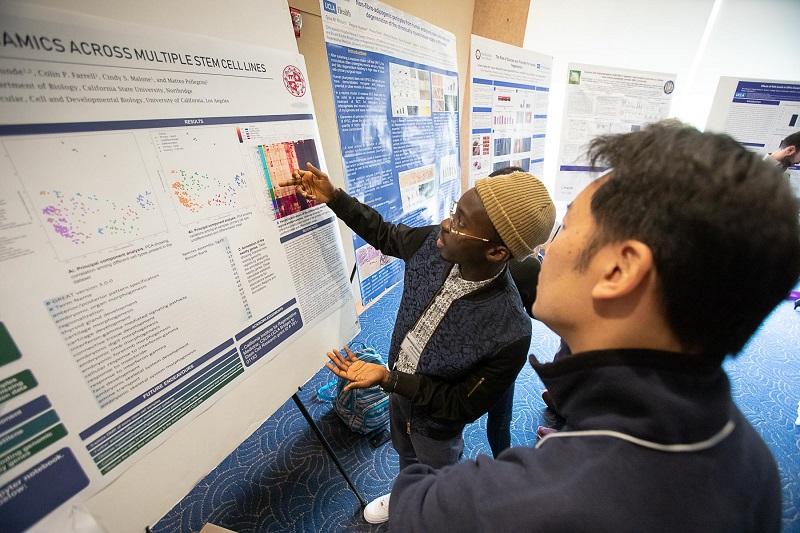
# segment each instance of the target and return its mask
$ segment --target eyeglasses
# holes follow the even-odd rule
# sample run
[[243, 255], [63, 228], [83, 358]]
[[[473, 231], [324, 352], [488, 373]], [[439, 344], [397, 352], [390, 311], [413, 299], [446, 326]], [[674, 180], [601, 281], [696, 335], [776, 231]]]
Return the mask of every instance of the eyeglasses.
[[543, 260], [545, 255], [546, 249], [552, 242], [555, 238], [559, 232], [562, 226], [560, 223], [554, 229], [553, 233], [550, 237], [546, 242], [539, 245], [534, 248], [533, 253], [534, 257], [541, 263]]
[[457, 202], [453, 200], [449, 213], [449, 217], [450, 222], [449, 227], [442, 226], [443, 229], [448, 233], [488, 243], [494, 242], [492, 240], [485, 238], [476, 236], [466, 233], [457, 230], [453, 228], [453, 222], [455, 218], [458, 206]]

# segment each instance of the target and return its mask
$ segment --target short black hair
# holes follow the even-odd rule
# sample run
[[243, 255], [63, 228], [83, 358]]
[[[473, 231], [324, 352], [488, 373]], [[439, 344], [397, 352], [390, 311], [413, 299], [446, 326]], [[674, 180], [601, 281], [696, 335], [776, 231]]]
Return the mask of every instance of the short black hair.
[[494, 177], [496, 176], [510, 174], [514, 172], [526, 172], [523, 168], [516, 166], [507, 166], [509, 167], [504, 167], [494, 171], [487, 176], [490, 177]]
[[602, 136], [591, 142], [589, 152], [592, 166], [607, 165], [614, 169], [598, 187], [591, 200], [591, 213], [598, 228], [578, 261], [578, 268], [583, 268], [600, 246], [628, 239], [636, 239], [649, 246], [653, 254], [665, 319], [685, 349], [716, 356], [738, 353], [766, 316], [789, 292], [800, 274], [800, 229], [797, 203], [787, 181], [777, 169], [727, 135], [701, 132], [676, 121], [663, 121], [632, 133]]
[[779, 146], [780, 150], [789, 146], [795, 146], [800, 151], [800, 129], [796, 132], [791, 134], [782, 140]]

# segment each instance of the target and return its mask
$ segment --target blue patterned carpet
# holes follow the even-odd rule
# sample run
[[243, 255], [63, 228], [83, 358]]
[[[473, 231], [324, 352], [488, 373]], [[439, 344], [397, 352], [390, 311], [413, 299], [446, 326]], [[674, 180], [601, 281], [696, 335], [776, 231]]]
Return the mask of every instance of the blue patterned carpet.
[[[283, 406], [209, 474], [181, 501], [153, 527], [153, 533], [196, 532], [208, 521], [241, 533], [296, 531], [300, 532], [387, 531], [386, 525], [371, 526], [363, 521], [358, 502], [290, 398]], [[726, 363], [738, 405], [767, 442], [780, 466], [784, 501], [784, 530], [800, 532], [800, 426], [794, 426], [800, 392], [800, 310], [794, 311], [787, 301], [780, 305], [738, 358]], [[363, 497], [368, 500], [388, 492], [398, 469], [397, 456], [389, 442], [374, 450], [367, 441], [347, 430], [331, 410], [331, 403], [316, 399], [316, 389], [329, 380], [330, 374], [324, 367], [300, 393], [302, 400], [336, 451]], [[518, 378], [515, 392], [512, 442], [515, 446], [533, 444], [544, 406], [540, 396], [543, 386], [527, 364]], [[398, 286], [361, 316], [362, 332], [359, 339], [386, 354], [401, 293]], [[465, 457], [473, 458], [480, 453], [492, 455], [485, 436], [485, 416], [465, 430]], [[541, 324], [534, 322], [534, 338], [530, 349], [544, 360], [558, 348], [558, 339]]]

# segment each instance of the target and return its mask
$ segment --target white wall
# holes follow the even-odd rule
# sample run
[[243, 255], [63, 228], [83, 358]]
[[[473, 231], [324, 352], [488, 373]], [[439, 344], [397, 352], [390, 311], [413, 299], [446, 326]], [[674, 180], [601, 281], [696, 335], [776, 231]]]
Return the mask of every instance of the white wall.
[[534, 0], [531, 5], [524, 47], [554, 56], [554, 77], [550, 100], [543, 182], [553, 191], [556, 171], [566, 80], [567, 62], [579, 62], [625, 68], [677, 73], [672, 115], [700, 128], [704, 128], [720, 75], [785, 80], [800, 80], [800, 62], [797, 53], [800, 42], [800, 0], [678, 0], [670, 2], [659, 0]]
[[[670, 2], [659, 0], [534, 0], [531, 5], [524, 47], [554, 56], [553, 79], [550, 96], [543, 182], [553, 193], [555, 180], [568, 63], [575, 62], [677, 74], [674, 98], [679, 98], [681, 91], [685, 91], [684, 82], [705, 28], [714, 0], [677, 0]], [[559, 205], [559, 212], [565, 208]]]
[[696, 74], [690, 82], [686, 97], [674, 111], [675, 116], [700, 128], [704, 128], [720, 76], [796, 81], [800, 82], [800, 28], [800, 0], [719, 0], [719, 12], [710, 30], [707, 45], [698, 58]]

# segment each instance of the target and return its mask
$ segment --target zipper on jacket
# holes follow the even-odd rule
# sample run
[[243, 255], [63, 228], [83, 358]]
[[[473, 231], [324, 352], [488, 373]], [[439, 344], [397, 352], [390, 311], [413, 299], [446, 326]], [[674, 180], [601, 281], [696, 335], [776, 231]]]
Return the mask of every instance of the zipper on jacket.
[[468, 392], [467, 397], [470, 397], [480, 385], [484, 382], [485, 378], [481, 377], [479, 381], [472, 387], [472, 389]]
[[410, 435], [411, 435], [411, 420], [409, 419], [407, 419], [406, 430], [407, 434]]

